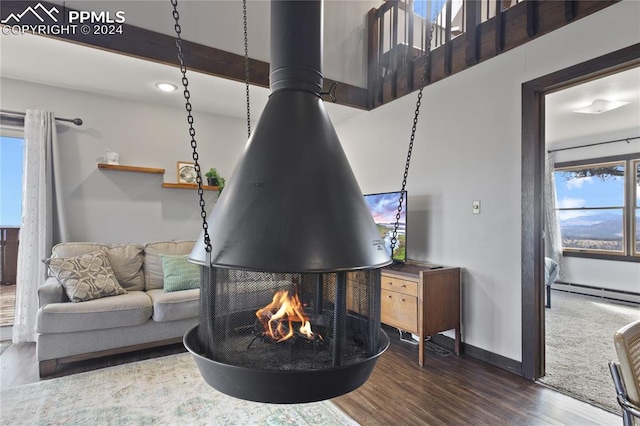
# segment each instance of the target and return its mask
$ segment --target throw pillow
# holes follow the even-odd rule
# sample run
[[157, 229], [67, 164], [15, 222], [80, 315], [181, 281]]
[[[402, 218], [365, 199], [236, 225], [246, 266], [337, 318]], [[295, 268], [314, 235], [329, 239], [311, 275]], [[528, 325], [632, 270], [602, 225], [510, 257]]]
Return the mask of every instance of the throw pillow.
[[163, 292], [170, 292], [199, 288], [200, 284], [200, 267], [192, 263], [187, 260], [187, 255], [178, 255], [158, 254], [162, 262], [164, 281]]
[[80, 302], [127, 293], [117, 280], [105, 252], [97, 251], [73, 257], [55, 257], [43, 260], [48, 267], [52, 275], [58, 279], [63, 286], [68, 297], [73, 302]]

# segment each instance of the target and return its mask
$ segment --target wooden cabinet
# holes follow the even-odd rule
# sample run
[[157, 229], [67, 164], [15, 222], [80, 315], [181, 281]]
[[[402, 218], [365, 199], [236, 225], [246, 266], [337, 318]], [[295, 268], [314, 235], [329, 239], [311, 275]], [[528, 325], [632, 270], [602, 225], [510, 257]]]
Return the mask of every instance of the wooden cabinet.
[[381, 276], [381, 321], [386, 324], [396, 327], [409, 332], [418, 334], [419, 330], [418, 325], [418, 282], [412, 281], [397, 278], [387, 275], [383, 272]]
[[425, 350], [424, 345], [425, 337], [449, 330], [455, 330], [455, 353], [459, 354], [461, 334], [460, 312], [461, 308], [460, 267], [440, 267], [433, 265], [408, 262], [402, 265], [385, 268], [381, 270], [381, 322], [419, 336], [419, 365], [423, 367]]

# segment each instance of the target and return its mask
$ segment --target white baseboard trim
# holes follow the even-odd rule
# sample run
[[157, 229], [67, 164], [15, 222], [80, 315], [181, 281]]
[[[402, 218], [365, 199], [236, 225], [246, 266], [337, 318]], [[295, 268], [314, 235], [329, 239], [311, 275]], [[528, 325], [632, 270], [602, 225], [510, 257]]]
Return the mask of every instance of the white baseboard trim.
[[0, 327], [0, 341], [8, 341], [12, 340], [12, 326], [4, 326]]
[[552, 289], [560, 290], [574, 293], [587, 295], [605, 298], [615, 300], [640, 304], [640, 294], [635, 294], [624, 292], [607, 289], [574, 284], [563, 282], [556, 282], [551, 285]]

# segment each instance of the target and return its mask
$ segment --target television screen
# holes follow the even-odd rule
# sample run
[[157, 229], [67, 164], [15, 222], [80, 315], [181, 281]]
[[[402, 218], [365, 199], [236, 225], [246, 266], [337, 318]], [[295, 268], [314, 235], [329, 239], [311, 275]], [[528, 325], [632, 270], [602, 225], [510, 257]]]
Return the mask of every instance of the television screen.
[[[401, 193], [399, 191], [376, 194], [367, 194], [363, 196], [368, 207], [383, 239], [388, 253], [391, 254], [391, 242]], [[396, 244], [392, 258], [395, 261], [406, 262], [406, 240], [407, 194], [405, 191], [403, 202], [403, 209], [400, 217]]]

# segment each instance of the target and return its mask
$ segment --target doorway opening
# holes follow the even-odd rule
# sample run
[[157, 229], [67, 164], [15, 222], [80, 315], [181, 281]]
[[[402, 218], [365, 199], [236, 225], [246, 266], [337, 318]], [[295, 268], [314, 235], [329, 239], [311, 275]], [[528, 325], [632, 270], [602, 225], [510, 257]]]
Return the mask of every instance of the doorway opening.
[[545, 251], [543, 209], [545, 144], [545, 95], [608, 75], [620, 72], [640, 65], [640, 43], [620, 50], [536, 79], [523, 84], [522, 89], [522, 241], [521, 249], [522, 263], [522, 366], [523, 376], [532, 380], [536, 380], [545, 375], [545, 316], [544, 255]]
[[[640, 257], [636, 256], [640, 238], [636, 212], [640, 191], [637, 184], [637, 169], [640, 162], [640, 67], [635, 67], [547, 94], [544, 98], [545, 173], [544, 182], [545, 318], [545, 374], [539, 381], [559, 391], [609, 411], [620, 414], [607, 362], [617, 358], [612, 339], [614, 332], [640, 316]], [[608, 104], [610, 108], [591, 108], [593, 104]]]

